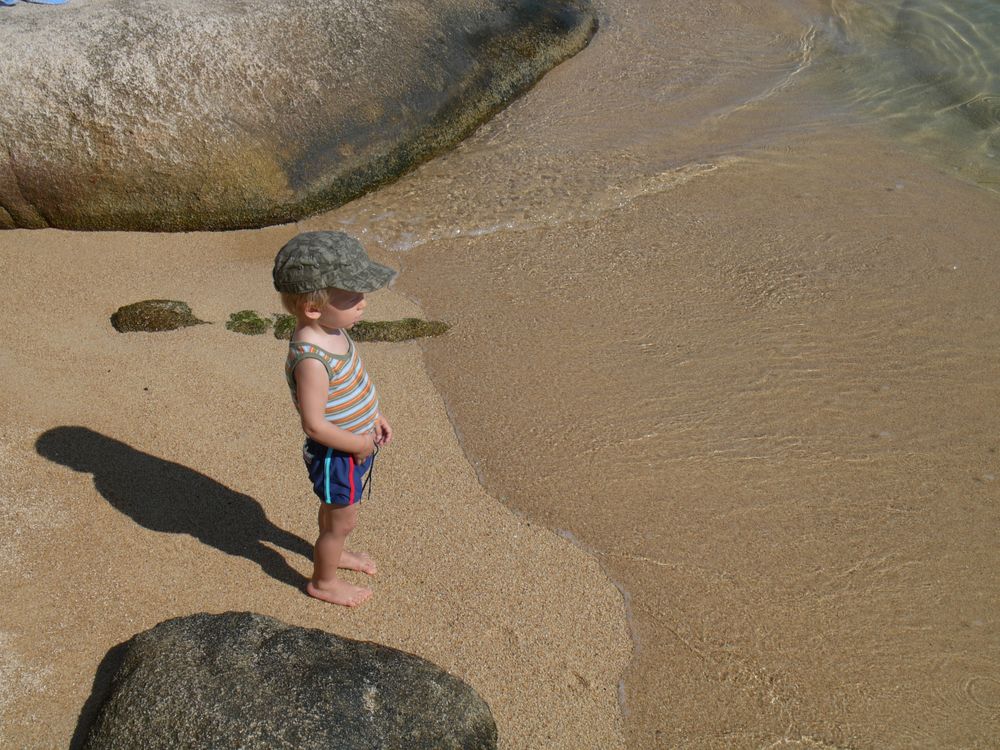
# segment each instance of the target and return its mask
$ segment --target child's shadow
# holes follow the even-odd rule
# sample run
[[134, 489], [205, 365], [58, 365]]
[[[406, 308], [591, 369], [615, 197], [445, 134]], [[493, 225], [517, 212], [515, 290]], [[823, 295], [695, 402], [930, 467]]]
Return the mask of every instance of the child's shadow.
[[283, 557], [263, 542], [268, 542], [311, 559], [312, 548], [309, 543], [271, 523], [258, 502], [182, 465], [152, 456], [84, 427], [66, 426], [51, 429], [39, 436], [35, 447], [40, 456], [78, 471], [92, 474], [95, 487], [110, 504], [145, 528], [159, 532], [187, 534], [230, 555], [241, 556], [259, 564], [268, 575], [292, 586], [301, 587], [306, 579], [286, 563]]

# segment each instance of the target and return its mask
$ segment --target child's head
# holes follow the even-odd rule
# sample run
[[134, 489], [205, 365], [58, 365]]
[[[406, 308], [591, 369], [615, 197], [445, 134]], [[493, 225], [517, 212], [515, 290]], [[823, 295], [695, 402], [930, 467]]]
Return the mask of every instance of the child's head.
[[338, 290], [349, 292], [370, 292], [384, 287], [392, 281], [397, 272], [390, 268], [374, 262], [369, 258], [358, 240], [342, 232], [334, 231], [316, 231], [298, 234], [282, 247], [276, 257], [272, 274], [275, 289], [280, 293], [284, 307], [299, 318], [306, 306], [319, 307], [325, 305]]

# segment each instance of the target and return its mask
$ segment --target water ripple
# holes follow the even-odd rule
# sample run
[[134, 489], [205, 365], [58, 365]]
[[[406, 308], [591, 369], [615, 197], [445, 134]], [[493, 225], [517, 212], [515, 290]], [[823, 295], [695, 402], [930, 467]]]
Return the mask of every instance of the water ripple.
[[970, 179], [992, 190], [1000, 187], [1000, 4], [994, 0], [909, 0], [879, 3], [872, 0], [831, 0], [828, 18], [822, 28], [824, 45], [831, 58], [825, 73], [827, 86], [844, 106], [865, 110], [884, 121], [900, 140], [942, 160]]

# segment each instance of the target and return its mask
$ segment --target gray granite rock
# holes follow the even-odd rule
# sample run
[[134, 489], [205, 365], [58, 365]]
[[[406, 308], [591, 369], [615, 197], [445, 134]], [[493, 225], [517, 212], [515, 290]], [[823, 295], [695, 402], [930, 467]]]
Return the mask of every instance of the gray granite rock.
[[453, 144], [536, 81], [548, 69], [585, 46], [597, 25], [587, 0], [133, 0], [75, 0], [59, 7], [22, 4], [4, 9], [0, 38], [5, 64], [0, 87], [0, 228], [48, 226], [75, 229], [165, 230], [228, 229], [286, 222], [335, 206], [395, 177]]
[[232, 612], [218, 615], [198, 614], [166, 621], [134, 637], [127, 645], [125, 656], [86, 740], [85, 750], [207, 748], [215, 750], [242, 749], [434, 750], [496, 748], [496, 728], [488, 706], [472, 688], [424, 659], [377, 644], [341, 638], [322, 631], [295, 627], [262, 615]]

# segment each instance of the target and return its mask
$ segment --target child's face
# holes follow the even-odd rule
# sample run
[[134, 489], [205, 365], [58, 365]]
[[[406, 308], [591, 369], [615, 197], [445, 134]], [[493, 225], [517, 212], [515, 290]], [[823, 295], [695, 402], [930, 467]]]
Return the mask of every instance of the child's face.
[[319, 308], [317, 320], [322, 327], [331, 329], [350, 328], [361, 319], [366, 305], [365, 293], [334, 289], [331, 294], [326, 304]]

